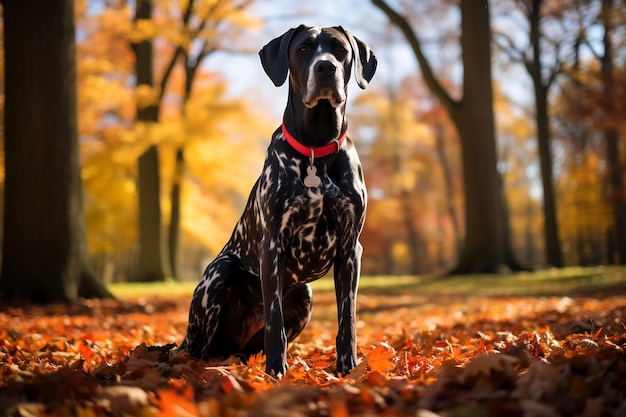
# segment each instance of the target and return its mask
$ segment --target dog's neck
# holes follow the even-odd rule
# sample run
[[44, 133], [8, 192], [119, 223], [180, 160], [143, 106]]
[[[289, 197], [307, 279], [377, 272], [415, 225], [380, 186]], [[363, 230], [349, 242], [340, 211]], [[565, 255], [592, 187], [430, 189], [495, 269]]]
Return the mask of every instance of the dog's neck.
[[300, 98], [290, 96], [284, 115], [283, 122], [288, 131], [301, 143], [306, 146], [315, 147], [324, 145], [338, 139], [346, 126], [345, 111], [345, 102], [336, 108], [331, 105], [328, 100], [320, 100], [316, 106], [312, 108], [307, 108], [302, 102]]

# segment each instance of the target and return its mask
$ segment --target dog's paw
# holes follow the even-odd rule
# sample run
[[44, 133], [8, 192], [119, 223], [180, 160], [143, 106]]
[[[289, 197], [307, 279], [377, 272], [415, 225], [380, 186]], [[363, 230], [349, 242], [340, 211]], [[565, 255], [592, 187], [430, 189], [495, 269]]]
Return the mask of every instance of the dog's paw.
[[282, 377], [286, 374], [287, 368], [288, 368], [286, 363], [278, 364], [279, 363], [271, 365], [268, 361], [266, 368], [266, 373], [272, 377], [277, 379], [278, 380], [282, 379]]
[[356, 366], [356, 358], [351, 355], [342, 355], [338, 357], [337, 364], [337, 374], [344, 376], [348, 375], [352, 369]]

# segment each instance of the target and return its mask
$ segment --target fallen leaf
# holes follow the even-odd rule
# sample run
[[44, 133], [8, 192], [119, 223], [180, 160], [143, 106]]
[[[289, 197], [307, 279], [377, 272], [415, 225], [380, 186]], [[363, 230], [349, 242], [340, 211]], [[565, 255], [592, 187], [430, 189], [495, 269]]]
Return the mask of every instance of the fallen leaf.
[[367, 364], [370, 369], [374, 372], [384, 373], [387, 371], [391, 371], [395, 366], [393, 361], [396, 355], [395, 350], [385, 343], [379, 343], [367, 356]]
[[513, 366], [518, 362], [517, 358], [503, 354], [489, 353], [491, 354], [482, 355], [474, 357], [465, 368], [465, 374], [473, 376], [480, 376], [489, 377], [492, 372], [509, 372], [513, 370]]
[[131, 414], [135, 413], [139, 408], [149, 405], [148, 395], [143, 389], [133, 386], [116, 385], [103, 388], [102, 392], [99, 393], [96, 398], [105, 402], [105, 408], [109, 409], [110, 412], [116, 414], [121, 414], [124, 412]]

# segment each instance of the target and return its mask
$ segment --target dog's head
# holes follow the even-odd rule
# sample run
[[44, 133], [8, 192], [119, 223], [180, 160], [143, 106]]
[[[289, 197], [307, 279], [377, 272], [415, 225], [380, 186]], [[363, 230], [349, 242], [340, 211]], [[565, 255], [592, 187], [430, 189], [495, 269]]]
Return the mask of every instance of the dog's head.
[[299, 93], [305, 106], [309, 108], [315, 107], [320, 100], [328, 100], [334, 108], [345, 102], [347, 94], [347, 83], [354, 63], [356, 83], [364, 90], [375, 73], [377, 62], [375, 54], [367, 45], [340, 26], [321, 28], [301, 25], [289, 30], [263, 47], [259, 53], [264, 70], [277, 87], [285, 82], [289, 71], [291, 75], [290, 81], [292, 90]]

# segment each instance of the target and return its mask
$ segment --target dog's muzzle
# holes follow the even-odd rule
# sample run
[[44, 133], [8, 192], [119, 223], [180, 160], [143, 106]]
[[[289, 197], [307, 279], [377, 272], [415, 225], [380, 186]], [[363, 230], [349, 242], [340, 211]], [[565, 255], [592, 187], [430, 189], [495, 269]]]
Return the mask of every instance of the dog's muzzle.
[[303, 103], [308, 108], [312, 108], [316, 106], [320, 100], [328, 100], [332, 106], [336, 108], [346, 100], [343, 66], [338, 63], [335, 59], [329, 59], [327, 55], [322, 55], [314, 60], [309, 68], [307, 85], [303, 97]]

